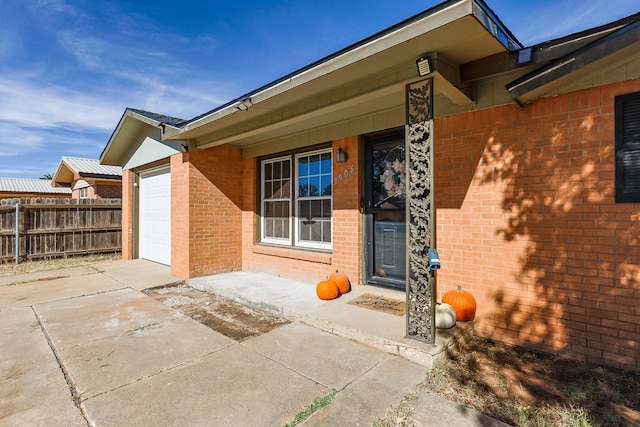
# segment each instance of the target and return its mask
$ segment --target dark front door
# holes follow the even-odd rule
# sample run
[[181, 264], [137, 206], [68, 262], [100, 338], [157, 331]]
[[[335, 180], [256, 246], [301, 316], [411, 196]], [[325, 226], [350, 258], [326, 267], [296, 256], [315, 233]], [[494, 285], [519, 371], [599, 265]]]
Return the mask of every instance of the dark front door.
[[406, 269], [406, 219], [405, 212], [406, 202], [405, 155], [404, 132], [400, 131], [365, 138], [365, 176], [366, 254], [367, 283], [405, 289]]

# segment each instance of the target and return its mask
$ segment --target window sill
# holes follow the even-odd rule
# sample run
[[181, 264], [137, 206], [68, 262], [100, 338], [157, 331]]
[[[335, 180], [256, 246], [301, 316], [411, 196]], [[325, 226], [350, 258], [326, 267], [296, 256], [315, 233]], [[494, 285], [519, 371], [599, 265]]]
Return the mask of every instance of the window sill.
[[304, 249], [287, 247], [277, 247], [257, 244], [253, 246], [252, 250], [254, 254], [258, 254], [305, 261], [330, 265], [332, 262], [332, 254], [328, 252], [321, 252]]

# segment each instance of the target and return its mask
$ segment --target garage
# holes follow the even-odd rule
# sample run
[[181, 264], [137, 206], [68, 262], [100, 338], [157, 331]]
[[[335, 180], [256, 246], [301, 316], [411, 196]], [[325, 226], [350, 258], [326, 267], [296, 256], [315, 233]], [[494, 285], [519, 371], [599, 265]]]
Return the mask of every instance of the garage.
[[170, 167], [145, 172], [140, 174], [139, 187], [139, 257], [167, 265], [171, 265], [171, 180]]

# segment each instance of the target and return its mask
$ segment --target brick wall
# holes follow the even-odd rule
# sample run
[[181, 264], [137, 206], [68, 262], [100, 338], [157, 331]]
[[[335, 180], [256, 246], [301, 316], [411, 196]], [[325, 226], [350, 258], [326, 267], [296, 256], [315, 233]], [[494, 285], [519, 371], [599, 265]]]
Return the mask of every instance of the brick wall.
[[241, 150], [230, 146], [222, 146], [206, 150], [175, 154], [171, 159], [172, 181], [172, 273], [182, 277], [194, 277], [238, 270], [242, 267], [241, 251], [242, 245], [242, 217], [241, 213], [243, 176]]
[[128, 260], [133, 258], [132, 249], [133, 251], [133, 233], [132, 229], [133, 219], [133, 196], [132, 192], [133, 186], [133, 180], [134, 176], [132, 170], [123, 170], [122, 181], [122, 258]]
[[[333, 249], [330, 253], [273, 246], [257, 245], [257, 173], [258, 163], [256, 159], [244, 159], [243, 230], [243, 270], [266, 272], [312, 283], [323, 279], [336, 270], [344, 272], [354, 285], [359, 284], [362, 258], [362, 233], [358, 211], [360, 194], [359, 161], [359, 137], [352, 137], [333, 141], [332, 146], [334, 154], [333, 173], [333, 219], [332, 234]], [[348, 161], [344, 163], [335, 163], [335, 153], [341, 148], [348, 153]]]
[[96, 198], [122, 198], [122, 186], [119, 182], [116, 184], [105, 184], [107, 183], [100, 184], [96, 184], [95, 193]]
[[438, 273], [438, 296], [459, 285], [473, 293], [479, 303], [476, 324], [479, 334], [576, 358], [640, 370], [640, 206], [636, 204], [614, 204], [614, 96], [640, 90], [640, 81], [634, 81], [589, 89], [539, 100], [522, 108], [513, 104], [435, 120], [435, 176], [437, 219], [437, 243], [443, 266]]
[[184, 278], [190, 278], [190, 234], [190, 218], [191, 218], [189, 173], [190, 169], [189, 159], [197, 153], [182, 153], [173, 155], [170, 159], [171, 179], [171, 273], [176, 276]]

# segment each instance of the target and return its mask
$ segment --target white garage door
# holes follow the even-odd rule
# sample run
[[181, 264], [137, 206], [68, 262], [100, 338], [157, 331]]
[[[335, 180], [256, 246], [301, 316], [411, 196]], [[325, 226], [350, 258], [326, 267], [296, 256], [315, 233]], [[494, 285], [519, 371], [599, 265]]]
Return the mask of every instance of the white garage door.
[[167, 265], [171, 265], [171, 177], [169, 168], [164, 168], [140, 174], [139, 201], [139, 257]]

